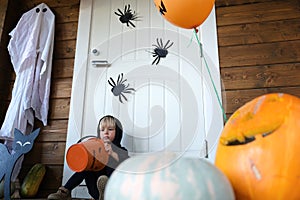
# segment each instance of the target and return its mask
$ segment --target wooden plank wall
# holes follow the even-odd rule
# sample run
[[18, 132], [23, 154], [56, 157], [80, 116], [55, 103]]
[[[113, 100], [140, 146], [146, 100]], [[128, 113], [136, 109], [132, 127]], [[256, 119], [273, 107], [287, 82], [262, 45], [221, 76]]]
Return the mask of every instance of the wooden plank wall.
[[2, 39], [6, 33], [5, 34], [4, 27], [5, 27], [4, 24], [5, 22], [8, 4], [8, 0], [0, 0], [0, 60], [5, 60], [5, 64], [4, 62], [3, 65], [1, 61], [0, 68], [0, 120], [3, 121], [5, 109], [5, 96], [7, 96], [7, 93], [8, 89], [4, 86], [8, 84], [8, 80], [5, 75], [6, 69], [7, 58], [2, 52], [4, 52], [5, 46], [5, 41], [2, 40]]
[[[300, 97], [300, 9], [299, 0], [216, 0], [216, 8], [219, 45], [219, 52], [223, 90], [223, 101], [225, 110], [228, 116], [245, 103], [257, 96], [271, 92], [286, 92]], [[22, 13], [43, 2], [52, 9], [56, 16], [56, 27], [54, 61], [52, 75], [52, 79], [49, 118], [49, 125], [43, 128], [40, 122], [36, 122], [36, 127], [42, 127], [42, 131], [32, 151], [26, 155], [24, 165], [21, 172], [21, 179], [34, 163], [41, 162], [47, 165], [47, 171], [46, 176], [40, 188], [38, 197], [46, 197], [49, 193], [57, 190], [61, 183], [63, 166], [64, 152], [67, 128], [71, 91], [76, 39], [78, 20], [79, 0], [21, 0], [18, 5]], [[15, 78], [11, 77], [9, 90], [10, 92]], [[9, 104], [10, 96], [6, 99]]]
[[228, 116], [241, 106], [250, 100], [263, 94], [274, 92], [283, 92], [295, 95], [300, 97], [300, 0], [278, 0], [274, 1], [268, 0], [216, 0], [216, 6], [219, 46], [219, 52], [223, 90], [222, 94], [225, 109]]
[[[0, 121], [1, 123], [4, 119], [7, 107], [6, 101], [7, 99], [6, 98], [10, 92], [8, 87], [11, 77], [13, 68], [10, 62], [9, 56], [8, 54], [7, 47], [9, 40], [9, 32], [16, 23], [18, 16], [18, 9], [16, 7], [12, 7], [15, 5], [8, 0], [0, 0]], [[17, 12], [7, 12], [8, 9], [17, 11]]]

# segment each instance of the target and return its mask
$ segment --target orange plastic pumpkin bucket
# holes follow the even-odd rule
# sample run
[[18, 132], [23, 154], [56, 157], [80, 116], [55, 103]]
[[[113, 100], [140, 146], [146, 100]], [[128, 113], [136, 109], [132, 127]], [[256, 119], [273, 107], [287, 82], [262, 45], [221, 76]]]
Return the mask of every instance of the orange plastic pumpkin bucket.
[[98, 171], [104, 168], [108, 161], [109, 156], [105, 150], [103, 140], [102, 140], [98, 138], [91, 138], [89, 139], [81, 142], [81, 141], [74, 145], [70, 146], [67, 152], [66, 159], [67, 163], [71, 170], [76, 171], [74, 172], [89, 171]]

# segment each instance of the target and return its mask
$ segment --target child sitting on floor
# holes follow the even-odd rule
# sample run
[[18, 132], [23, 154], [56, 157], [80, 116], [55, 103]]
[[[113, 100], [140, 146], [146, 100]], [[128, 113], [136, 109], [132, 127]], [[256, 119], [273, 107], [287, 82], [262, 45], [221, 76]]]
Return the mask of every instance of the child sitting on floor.
[[120, 145], [123, 134], [123, 129], [121, 124], [119, 120], [113, 116], [107, 115], [100, 119], [97, 129], [97, 134], [104, 142], [105, 149], [109, 155], [109, 159], [107, 164], [102, 170], [98, 171], [89, 171], [75, 172], [70, 178], [65, 185], [59, 188], [57, 192], [49, 195], [47, 200], [71, 200], [71, 191], [77, 186], [84, 180], [85, 180], [89, 194], [96, 200], [104, 200], [104, 191], [106, 183], [108, 179], [119, 164], [128, 158], [128, 153], [126, 149]]

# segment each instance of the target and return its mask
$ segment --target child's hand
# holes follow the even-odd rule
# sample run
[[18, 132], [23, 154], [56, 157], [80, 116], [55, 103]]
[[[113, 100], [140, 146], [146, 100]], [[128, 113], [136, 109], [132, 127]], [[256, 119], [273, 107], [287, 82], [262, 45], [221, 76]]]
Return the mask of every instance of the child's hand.
[[104, 141], [104, 143], [105, 151], [109, 154], [107, 155], [111, 155], [113, 151], [112, 152], [111, 142], [109, 141]]
[[103, 138], [103, 139], [105, 150], [108, 154], [109, 155], [113, 154], [112, 153], [111, 141], [106, 137]]
[[103, 138], [105, 150], [108, 154], [108, 155], [113, 157], [116, 161], [119, 161], [119, 157], [117, 153], [116, 153], [112, 150], [111, 141], [107, 138]]

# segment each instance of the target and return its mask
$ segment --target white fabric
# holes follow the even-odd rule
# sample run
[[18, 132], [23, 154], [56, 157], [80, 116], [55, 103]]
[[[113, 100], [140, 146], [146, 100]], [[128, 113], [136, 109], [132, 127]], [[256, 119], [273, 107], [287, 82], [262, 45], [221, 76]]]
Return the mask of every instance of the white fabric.
[[23, 14], [17, 25], [10, 34], [11, 38], [8, 47], [9, 52], [16, 76], [14, 87], [12, 93], [12, 98], [0, 131], [0, 136], [14, 138], [13, 132], [15, 127], [25, 134], [29, 134], [32, 130], [34, 123], [34, 117], [35, 117], [42, 121], [44, 125], [47, 125], [47, 119], [49, 104], [50, 85], [51, 79], [52, 61], [54, 41], [54, 34], [55, 16], [46, 4], [42, 3], [29, 11]]

